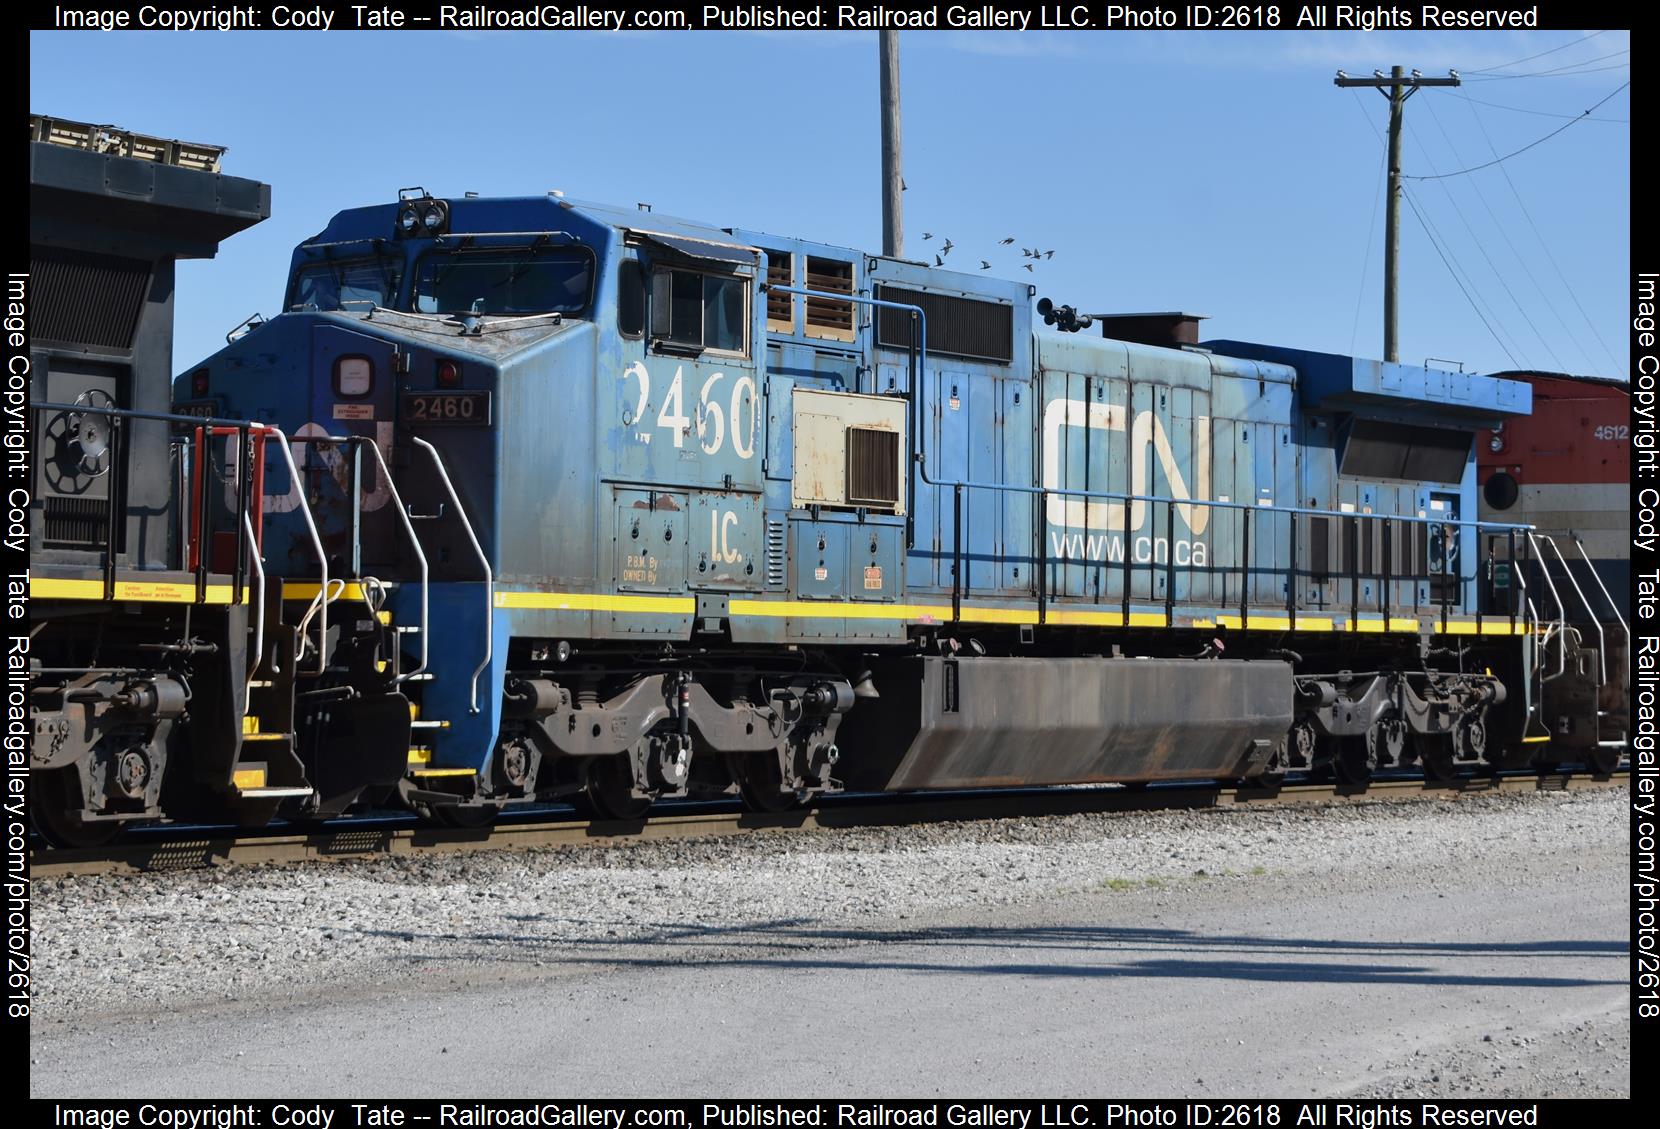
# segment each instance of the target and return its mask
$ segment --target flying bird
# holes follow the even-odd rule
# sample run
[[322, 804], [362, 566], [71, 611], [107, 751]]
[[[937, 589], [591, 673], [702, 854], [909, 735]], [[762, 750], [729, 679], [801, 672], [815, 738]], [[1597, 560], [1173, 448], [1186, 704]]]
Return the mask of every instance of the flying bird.
[[1044, 252], [1044, 258], [1052, 259], [1055, 252], [1053, 249]]
[[1034, 270], [1033, 264], [1028, 263], [1023, 265], [1023, 269], [1024, 269], [1030, 272]]
[[937, 254], [934, 257], [934, 264], [937, 268], [943, 266], [943, 258]]
[[902, 184], [902, 191], [908, 191], [908, 185], [902, 177], [901, 186]]
[[948, 255], [952, 249], [954, 245], [948, 236], [944, 241], [942, 248], [942, 254]]
[[999, 245], [1007, 246], [1013, 244], [1015, 237], [1007, 237], [999, 241]]
[[922, 235], [922, 239], [925, 241], [931, 240], [933, 238], [933, 234], [929, 232], [924, 232]]
[[1038, 251], [1034, 249], [1027, 249], [1023, 248], [1022, 253], [1023, 257], [1032, 258], [1040, 257]]
[[985, 260], [981, 260], [981, 270], [987, 270], [991, 269], [991, 264]]

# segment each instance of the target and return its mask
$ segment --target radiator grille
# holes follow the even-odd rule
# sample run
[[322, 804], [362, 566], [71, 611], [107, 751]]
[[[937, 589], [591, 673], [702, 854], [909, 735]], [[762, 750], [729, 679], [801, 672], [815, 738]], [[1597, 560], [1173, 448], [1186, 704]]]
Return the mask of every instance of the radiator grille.
[[847, 467], [847, 499], [849, 505], [886, 508], [896, 508], [899, 501], [899, 436], [895, 431], [850, 426], [846, 431]]
[[[786, 332], [794, 332], [793, 295], [768, 289], [766, 316], [771, 329], [774, 325]], [[769, 287], [789, 287], [793, 286], [792, 255], [787, 252], [766, 251], [766, 280]]]
[[[831, 336], [848, 340], [852, 340], [854, 324], [853, 305], [849, 302], [820, 298], [807, 298], [806, 303], [806, 320], [809, 331], [815, 331], [814, 336]], [[824, 259], [808, 256], [806, 262], [806, 289], [853, 294], [853, 263]]]
[[103, 548], [109, 508], [107, 499], [47, 495], [42, 498], [46, 546], [59, 548], [98, 549]]
[[[962, 297], [929, 293], [890, 286], [880, 286], [877, 295], [882, 300], [917, 306], [923, 310], [926, 322], [926, 348], [928, 353], [1009, 363], [1013, 356], [1013, 308], [1005, 304]], [[904, 310], [878, 309], [878, 344], [888, 348], [907, 349], [911, 343], [911, 315]]]
[[68, 250], [34, 247], [31, 253], [32, 284], [35, 296], [34, 331], [39, 339], [130, 350], [148, 285], [151, 265], [147, 262]]

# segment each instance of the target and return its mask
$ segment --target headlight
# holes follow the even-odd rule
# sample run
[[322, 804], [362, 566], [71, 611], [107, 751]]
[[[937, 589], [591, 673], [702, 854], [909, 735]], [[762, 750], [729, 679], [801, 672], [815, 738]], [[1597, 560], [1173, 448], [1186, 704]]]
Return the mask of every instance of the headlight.
[[443, 222], [445, 217], [443, 209], [435, 204], [427, 206], [421, 216], [421, 221], [425, 228], [434, 232]]
[[420, 216], [415, 208], [409, 207], [400, 211], [398, 218], [398, 228], [404, 235], [411, 235], [416, 233], [420, 225]]

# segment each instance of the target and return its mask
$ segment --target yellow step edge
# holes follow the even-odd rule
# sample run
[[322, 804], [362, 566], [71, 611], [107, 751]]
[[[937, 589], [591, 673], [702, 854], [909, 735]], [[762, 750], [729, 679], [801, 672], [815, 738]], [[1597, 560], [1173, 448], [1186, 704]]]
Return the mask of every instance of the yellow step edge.
[[457, 777], [462, 776], [471, 777], [476, 775], [475, 770], [467, 768], [427, 768], [411, 770], [410, 775], [418, 777]]
[[253, 715], [247, 715], [243, 717], [242, 726], [242, 733], [246, 736], [260, 733], [260, 722], [258, 717]]
[[[284, 583], [283, 596], [285, 601], [315, 600], [320, 588], [320, 583], [313, 581], [292, 581]], [[362, 585], [355, 581], [347, 581], [330, 603], [342, 600], [363, 600], [364, 596]], [[331, 592], [337, 588], [335, 581], [331, 579], [330, 584]], [[388, 583], [387, 588], [395, 587]]]
[[232, 783], [238, 790], [245, 790], [263, 788], [266, 782], [267, 774], [265, 768], [248, 768], [234, 770]]
[[426, 764], [430, 763], [433, 753], [432, 749], [428, 747], [413, 747], [409, 749], [408, 758], [408, 764]]
[[[128, 602], [196, 603], [196, 588], [194, 583], [118, 580], [114, 589], [114, 600]], [[32, 599], [104, 600], [104, 584], [103, 580], [45, 578], [29, 579], [29, 594]], [[233, 587], [228, 584], [208, 584], [206, 589], [204, 602], [208, 604], [232, 604]], [[244, 586], [244, 601], [248, 589]]]
[[288, 739], [289, 734], [283, 733], [270, 733], [261, 732], [257, 733], [245, 733], [243, 738], [244, 743], [256, 741], [279, 741]]

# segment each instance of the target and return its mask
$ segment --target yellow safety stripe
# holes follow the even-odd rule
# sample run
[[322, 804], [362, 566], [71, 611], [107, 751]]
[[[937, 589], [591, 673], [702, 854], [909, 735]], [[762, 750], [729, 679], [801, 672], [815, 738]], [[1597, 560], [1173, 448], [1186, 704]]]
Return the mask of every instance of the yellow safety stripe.
[[495, 606], [499, 608], [522, 608], [548, 610], [591, 611], [619, 611], [646, 614], [693, 614], [696, 608], [695, 598], [685, 597], [588, 594], [498, 590], [495, 594]]
[[265, 786], [267, 775], [266, 769], [262, 768], [237, 769], [233, 774], [233, 786], [240, 790], [258, 789]]
[[[117, 580], [113, 600], [134, 602], [196, 603], [196, 585], [192, 582], [176, 582]], [[29, 595], [34, 599], [104, 600], [104, 581], [95, 579], [30, 578]], [[207, 584], [204, 603], [228, 605], [232, 603], [233, 586], [228, 584]]]
[[[902, 604], [749, 598], [731, 598], [728, 605], [729, 615], [751, 617], [910, 621], [924, 623], [944, 623], [954, 621], [950, 604]], [[644, 614], [694, 614], [696, 598], [687, 597], [499, 591], [494, 595], [497, 608], [577, 611], [608, 611]], [[1238, 614], [1196, 619], [1184, 623], [1179, 610], [1174, 624], [1164, 612], [1131, 611], [1128, 622], [1131, 627], [1179, 627], [1208, 628], [1218, 624], [1233, 629], [1314, 632], [1350, 631], [1349, 617], [1298, 612], [1294, 627], [1290, 615], [1252, 612], [1243, 624]], [[1125, 626], [1122, 611], [1055, 605], [1048, 608], [1044, 621], [1050, 626]], [[1038, 610], [1031, 605], [1017, 607], [964, 604], [956, 621], [966, 623], [1039, 624]], [[1420, 630], [1419, 620], [1391, 617], [1386, 628], [1382, 617], [1362, 618], [1354, 629], [1362, 633], [1400, 632], [1417, 634]], [[1448, 620], [1445, 634], [1477, 634], [1477, 624], [1472, 620]], [[1511, 635], [1508, 621], [1482, 623], [1480, 635]], [[1444, 632], [1438, 618], [1429, 627], [1435, 634]], [[1526, 627], [1518, 624], [1513, 633], [1526, 635]]]

